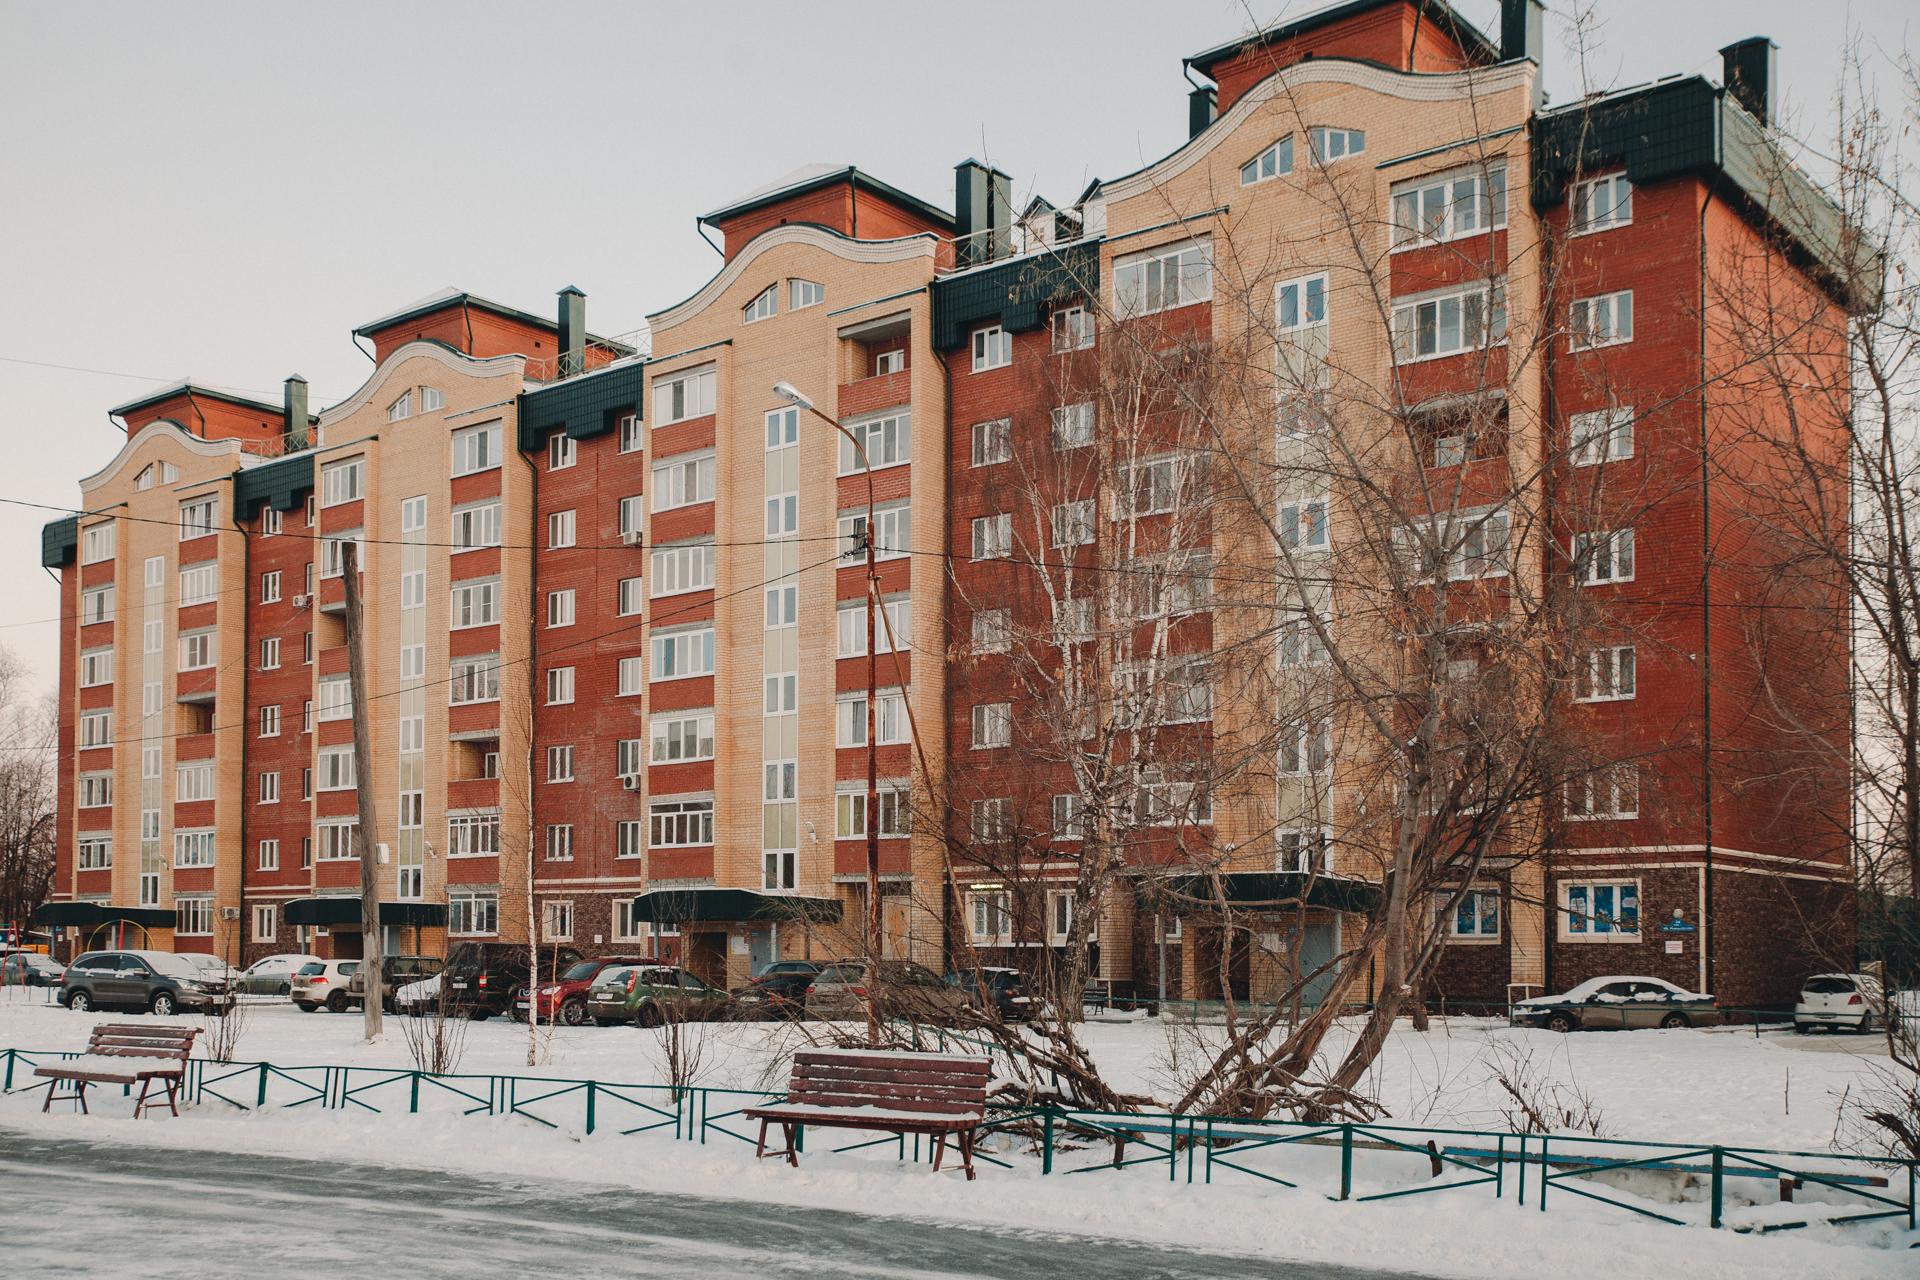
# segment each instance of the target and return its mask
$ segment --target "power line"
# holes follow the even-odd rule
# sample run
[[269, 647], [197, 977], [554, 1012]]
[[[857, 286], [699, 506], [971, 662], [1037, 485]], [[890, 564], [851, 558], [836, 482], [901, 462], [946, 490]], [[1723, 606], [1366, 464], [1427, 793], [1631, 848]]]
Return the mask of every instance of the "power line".
[[[65, 364], [4, 355], [0, 355], [0, 362], [64, 371], [164, 384], [178, 383], [183, 379], [155, 377], [141, 374]], [[249, 395], [270, 396], [281, 394], [283, 388], [266, 390], [208, 384], [201, 384], [205, 390], [219, 392], [243, 392]]]

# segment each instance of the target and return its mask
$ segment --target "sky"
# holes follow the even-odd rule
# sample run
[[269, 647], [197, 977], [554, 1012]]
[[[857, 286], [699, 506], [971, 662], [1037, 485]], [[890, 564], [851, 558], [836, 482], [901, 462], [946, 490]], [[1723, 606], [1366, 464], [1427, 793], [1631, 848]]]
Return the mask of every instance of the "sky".
[[[542, 4], [500, 2], [95, 4], [0, 0], [0, 644], [25, 659], [39, 688], [57, 685], [58, 590], [38, 561], [40, 526], [79, 501], [78, 479], [105, 464], [125, 440], [106, 410], [184, 376], [277, 403], [287, 374], [307, 377], [317, 409], [349, 397], [373, 369], [350, 330], [448, 285], [547, 316], [564, 285], [585, 289], [591, 331], [618, 336], [697, 290], [721, 262], [693, 225], [696, 216], [806, 163], [852, 164], [942, 207], [951, 207], [953, 165], [978, 156], [1013, 174], [1017, 206], [1036, 190], [1058, 202], [1170, 151], [1185, 138], [1187, 104], [1181, 59], [1271, 21], [1322, 6], [1281, 0], [973, 0], [962, 6], [848, 0]], [[1720, 76], [1719, 47], [1757, 33], [1777, 40], [1787, 120], [1805, 137], [1824, 139], [1849, 31], [1883, 57], [1911, 46], [1912, 0], [1585, 0], [1598, 17], [1583, 71], [1569, 41], [1572, 0], [1551, 0], [1545, 75], [1551, 101], [1676, 73]], [[1498, 0], [1454, 0], [1463, 16], [1497, 32]]]

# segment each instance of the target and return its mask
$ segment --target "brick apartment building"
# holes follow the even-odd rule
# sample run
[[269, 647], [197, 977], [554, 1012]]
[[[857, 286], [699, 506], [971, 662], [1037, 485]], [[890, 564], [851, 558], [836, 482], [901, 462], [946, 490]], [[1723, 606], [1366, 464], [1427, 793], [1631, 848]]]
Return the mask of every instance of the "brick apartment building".
[[[651, 944], [729, 981], [774, 957], [846, 955], [865, 912], [865, 824], [878, 822], [887, 951], [938, 965], [960, 951], [1030, 967], [1061, 940], [1076, 837], [1067, 765], [1021, 745], [1039, 705], [996, 638], [1046, 622], [1053, 570], [1106, 563], [1099, 477], [1058, 459], [1119, 430], [1071, 396], [1076, 373], [1150, 323], [1170, 344], [1231, 344], [1246, 332], [1217, 287], [1324, 214], [1324, 183], [1337, 183], [1366, 233], [1279, 264], [1281, 327], [1316, 357], [1422, 404], [1494, 391], [1513, 430], [1500, 456], [1435, 455], [1429, 473], [1464, 478], [1552, 458], [1531, 490], [1563, 547], [1611, 538], [1606, 571], [1581, 583], [1634, 630], [1565, 715], [1631, 762], [1550, 803], [1545, 856], [1490, 862], [1453, 917], [1436, 988], [1453, 999], [1489, 999], [1614, 971], [1657, 973], [1735, 1001], [1782, 1000], [1811, 965], [1851, 961], [1844, 775], [1770, 786], [1778, 731], [1753, 710], [1766, 669], [1752, 619], [1766, 543], [1738, 497], [1743, 428], [1773, 411], [1744, 384], [1715, 308], [1741, 285], [1731, 262], [1763, 262], [1826, 313], [1844, 310], [1836, 216], [1779, 157], [1770, 42], [1729, 45], [1724, 86], [1689, 76], [1545, 110], [1536, 4], [1508, 0], [1495, 42], [1437, 2], [1350, 0], [1190, 58], [1189, 139], [1168, 156], [1056, 207], [1037, 198], [1016, 216], [1006, 175], [969, 160], [948, 212], [850, 167], [805, 169], [704, 215], [725, 262], [694, 296], [649, 316], [648, 354], [585, 334], [583, 294], [565, 289], [553, 322], [461, 292], [440, 295], [363, 327], [376, 368], [354, 397], [312, 416], [298, 379], [276, 407], [185, 384], [117, 408], [128, 441], [42, 539], [63, 600], [57, 920], [93, 940], [116, 930], [239, 959], [299, 947], [358, 949], [358, 857], [377, 849], [394, 944], [438, 949], [454, 938], [541, 938], [591, 949]], [[1154, 801], [1176, 816], [1127, 869], [1142, 884], [1174, 864], [1183, 827], [1201, 832], [1255, 899], [1315, 871], [1303, 958], [1331, 955], [1374, 875], [1343, 855], [1340, 753], [1308, 751], [1267, 772], [1266, 795], [1200, 796], [1177, 772], [1257, 713], [1207, 685], [1207, 655], [1232, 638], [1206, 606], [1208, 576], [1249, 561], [1243, 535], [1170, 504], [1145, 509], [1121, 555], [1164, 576], [1165, 655], [1194, 674], [1188, 714], [1164, 736]], [[1206, 925], [1112, 892], [1098, 906], [1097, 974], [1125, 990], [1217, 995]], [[1783, 695], [1803, 721], [1846, 733], [1845, 619], [1836, 597], [1775, 627], [1763, 652], [1801, 672]], [[345, 539], [363, 554], [374, 759], [353, 759], [338, 567]], [[879, 812], [866, 812], [864, 534], [879, 551]], [[1498, 297], [1510, 327], [1573, 322], [1540, 360], [1491, 359], [1460, 317]], [[1631, 530], [1581, 528], [1548, 478], [1576, 473], [1643, 494]], [[977, 849], [1009, 827], [1044, 833], [1031, 880], [1014, 885]], [[1143, 420], [1133, 433], [1180, 494], [1180, 443]], [[1275, 961], [1256, 951], [1228, 979], [1242, 995], [1273, 989]], [[1354, 284], [1358, 262], [1383, 263], [1389, 296], [1370, 305]], [[358, 785], [375, 786], [379, 832], [357, 831]], [[1510, 567], [1517, 583], [1568, 571], [1548, 557]]]

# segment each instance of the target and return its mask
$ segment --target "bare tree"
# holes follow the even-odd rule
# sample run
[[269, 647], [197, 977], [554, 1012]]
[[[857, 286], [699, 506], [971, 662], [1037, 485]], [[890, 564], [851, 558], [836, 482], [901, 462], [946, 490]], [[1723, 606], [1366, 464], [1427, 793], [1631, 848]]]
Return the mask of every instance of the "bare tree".
[[52, 698], [31, 696], [24, 687], [28, 674], [17, 656], [0, 648], [0, 922], [25, 927], [35, 911], [49, 896], [53, 886], [56, 789], [57, 712]]

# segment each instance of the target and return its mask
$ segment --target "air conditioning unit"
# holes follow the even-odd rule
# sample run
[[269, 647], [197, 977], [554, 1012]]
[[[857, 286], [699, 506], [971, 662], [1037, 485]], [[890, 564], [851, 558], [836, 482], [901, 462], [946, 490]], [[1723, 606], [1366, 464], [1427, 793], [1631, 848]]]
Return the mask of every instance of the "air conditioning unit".
[[640, 777], [636, 774], [625, 774], [620, 776], [620, 781], [623, 788], [629, 791], [636, 791], [640, 789]]
[[220, 909], [220, 918], [224, 921], [238, 921], [242, 915], [241, 907], [227, 906]]
[[642, 532], [636, 529], [621, 531], [620, 538], [622, 545], [638, 547], [642, 544]]
[[308, 594], [294, 594], [291, 599], [292, 606], [296, 609], [303, 609], [309, 606], [311, 598]]

